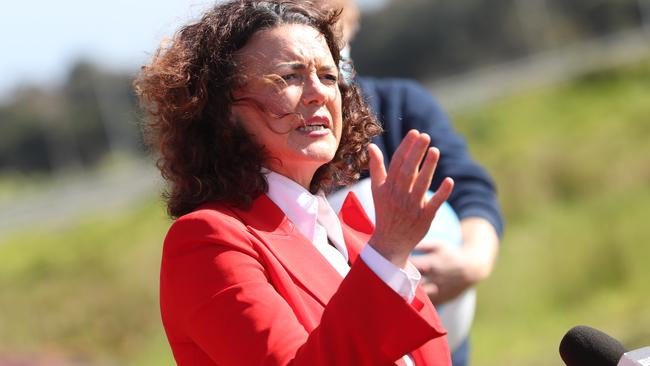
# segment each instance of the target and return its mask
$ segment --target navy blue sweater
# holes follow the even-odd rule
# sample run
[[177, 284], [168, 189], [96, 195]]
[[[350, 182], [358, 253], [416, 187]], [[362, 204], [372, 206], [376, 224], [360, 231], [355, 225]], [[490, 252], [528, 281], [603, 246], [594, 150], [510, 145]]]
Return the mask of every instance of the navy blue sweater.
[[387, 162], [407, 132], [413, 128], [431, 135], [431, 145], [440, 149], [441, 155], [431, 187], [435, 191], [445, 177], [452, 177], [455, 182], [455, 187], [448, 201], [461, 219], [468, 217], [482, 217], [490, 222], [501, 237], [503, 230], [503, 222], [493, 180], [487, 172], [471, 158], [464, 139], [454, 130], [448, 118], [430, 93], [416, 82], [403, 79], [377, 79], [357, 76], [355, 79], [361, 88], [365, 98], [383, 126], [385, 132], [373, 140], [384, 153]]

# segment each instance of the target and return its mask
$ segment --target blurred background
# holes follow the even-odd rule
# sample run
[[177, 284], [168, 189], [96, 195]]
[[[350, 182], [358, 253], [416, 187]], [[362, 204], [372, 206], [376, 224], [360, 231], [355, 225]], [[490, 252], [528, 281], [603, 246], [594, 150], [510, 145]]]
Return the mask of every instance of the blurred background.
[[[650, 0], [368, 0], [359, 2], [363, 10], [361, 31], [353, 44], [353, 57], [360, 75], [412, 77], [424, 83], [450, 113], [457, 129], [467, 138], [472, 153], [495, 177], [507, 224], [495, 274], [478, 287], [478, 310], [472, 335], [472, 365], [561, 365], [557, 349], [561, 336], [574, 325], [585, 324], [604, 330], [632, 349], [650, 344], [650, 231]], [[130, 82], [154, 51], [157, 44], [212, 3], [207, 1], [96, 1], [63, 0], [54, 3], [6, 1], [0, 13], [0, 39], [4, 48], [0, 60], [0, 365], [173, 365], [160, 322], [157, 297], [158, 271], [162, 241], [169, 223], [160, 195], [164, 186], [142, 141], [139, 127], [142, 120]]]

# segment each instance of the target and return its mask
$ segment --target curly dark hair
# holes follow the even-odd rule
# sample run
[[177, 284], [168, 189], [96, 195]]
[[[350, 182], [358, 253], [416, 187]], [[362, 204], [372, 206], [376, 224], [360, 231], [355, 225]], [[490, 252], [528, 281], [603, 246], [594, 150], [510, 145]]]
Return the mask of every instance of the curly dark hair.
[[[249, 207], [254, 198], [268, 191], [268, 184], [260, 169], [267, 158], [265, 150], [253, 142], [249, 134], [238, 124], [232, 121], [230, 106], [234, 101], [231, 93], [238, 85], [238, 70], [234, 54], [257, 32], [284, 24], [303, 24], [313, 27], [324, 36], [335, 63], [339, 63], [339, 35], [334, 31], [340, 11], [327, 11], [308, 1], [280, 1], [238, 0], [217, 5], [207, 11], [197, 23], [186, 25], [179, 30], [169, 44], [160, 47], [149, 65], [143, 67], [134, 84], [135, 90], [148, 117], [144, 130], [146, 143], [160, 154], [157, 165], [170, 186], [164, 194], [170, 216], [175, 218], [190, 212], [203, 203], [214, 201], [224, 202], [240, 207]], [[313, 193], [321, 189], [328, 191], [338, 185], [347, 185], [358, 179], [360, 170], [367, 167], [367, 146], [371, 138], [380, 133], [381, 129], [361, 96], [357, 86], [339, 83], [342, 99], [343, 129], [340, 144], [332, 161], [322, 166], [316, 172], [309, 187]]]

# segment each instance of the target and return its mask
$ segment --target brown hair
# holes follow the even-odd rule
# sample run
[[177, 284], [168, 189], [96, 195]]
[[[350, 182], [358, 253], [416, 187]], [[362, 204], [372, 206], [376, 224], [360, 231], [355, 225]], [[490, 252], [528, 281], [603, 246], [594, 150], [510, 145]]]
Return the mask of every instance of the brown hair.
[[[269, 189], [261, 168], [266, 157], [264, 149], [254, 143], [247, 132], [230, 118], [231, 93], [238, 85], [238, 67], [234, 54], [245, 45], [254, 33], [284, 24], [303, 24], [313, 27], [323, 35], [335, 62], [339, 62], [339, 39], [333, 30], [340, 12], [324, 11], [308, 1], [278, 1], [240, 0], [218, 5], [207, 11], [197, 23], [186, 25], [179, 31], [167, 46], [160, 47], [149, 65], [144, 66], [134, 85], [142, 105], [149, 117], [144, 131], [147, 143], [161, 154], [156, 164], [169, 185], [165, 196], [171, 217], [178, 217], [209, 201], [220, 201], [247, 208], [254, 199]], [[360, 170], [367, 165], [367, 146], [371, 138], [381, 132], [381, 128], [373, 117], [355, 85], [340, 85], [342, 100], [343, 130], [340, 144], [333, 160], [319, 168], [312, 179], [310, 190], [314, 192], [320, 189], [329, 190], [336, 186], [349, 184], [358, 178]]]

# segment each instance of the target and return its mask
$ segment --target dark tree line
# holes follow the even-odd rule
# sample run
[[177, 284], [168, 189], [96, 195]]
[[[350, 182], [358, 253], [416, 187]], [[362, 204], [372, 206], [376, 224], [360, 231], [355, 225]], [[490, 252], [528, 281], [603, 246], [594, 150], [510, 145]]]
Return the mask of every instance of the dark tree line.
[[0, 137], [0, 171], [33, 172], [31, 171], [50, 172], [69, 167], [89, 167], [94, 165], [110, 150], [125, 150], [138, 154], [142, 151], [137, 117], [135, 112], [136, 101], [131, 88], [131, 79], [129, 75], [102, 71], [91, 64], [84, 62], [80, 62], [72, 68], [64, 85], [55, 89], [48, 90], [30, 87], [17, 91], [12, 100], [4, 105], [0, 106], [0, 119], [2, 126]]
[[[360, 73], [381, 76], [399, 76], [427, 79], [524, 56], [584, 39], [609, 34], [640, 25], [642, 18], [641, 4], [645, 4], [650, 14], [650, 0], [395, 0], [382, 11], [363, 15], [362, 28], [353, 45], [353, 57]], [[135, 97], [131, 85], [131, 74], [106, 72], [88, 63], [80, 62], [72, 67], [65, 85], [53, 90], [26, 88], [16, 93], [12, 100], [0, 106], [0, 173], [9, 171], [30, 172], [34, 171], [49, 172], [68, 167], [91, 167], [110, 151], [128, 151], [135, 154], [143, 154]]]
[[360, 73], [381, 76], [400, 76], [426, 79], [461, 72], [475, 67], [526, 56], [530, 54], [589, 38], [611, 34], [628, 28], [639, 27], [642, 21], [642, 4], [648, 1], [629, 0], [399, 0], [395, 0], [379, 12], [363, 15], [361, 30], [353, 44], [353, 57]]

